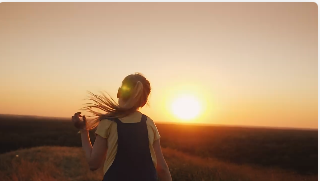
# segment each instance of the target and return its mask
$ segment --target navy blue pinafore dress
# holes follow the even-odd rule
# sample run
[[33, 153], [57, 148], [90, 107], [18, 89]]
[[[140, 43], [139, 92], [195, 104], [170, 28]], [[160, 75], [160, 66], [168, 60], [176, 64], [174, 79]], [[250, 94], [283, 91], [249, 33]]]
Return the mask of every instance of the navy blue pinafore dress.
[[118, 144], [117, 153], [115, 159], [110, 167], [107, 171], [104, 176], [103, 181], [157, 181], [157, 175], [155, 167], [153, 163], [149, 147], [149, 142], [147, 125], [146, 123], [147, 119], [147, 115], [142, 115], [141, 121], [137, 123], [122, 123], [118, 118], [112, 119], [108, 119], [117, 123], [118, 140]]

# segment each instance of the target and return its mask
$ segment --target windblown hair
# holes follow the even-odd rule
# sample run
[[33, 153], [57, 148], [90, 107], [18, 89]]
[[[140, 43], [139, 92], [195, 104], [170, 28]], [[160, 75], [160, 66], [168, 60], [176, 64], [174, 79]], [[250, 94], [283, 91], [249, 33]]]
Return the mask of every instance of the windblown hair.
[[119, 105], [110, 95], [106, 96], [102, 91], [100, 96], [89, 91], [89, 100], [93, 102], [87, 104], [83, 109], [93, 114], [94, 119], [88, 119], [87, 125], [87, 129], [94, 129], [98, 125], [101, 120], [111, 118], [121, 118], [131, 114], [141, 107], [148, 103], [148, 96], [150, 95], [151, 89], [150, 83], [143, 75], [139, 73], [135, 73], [127, 76], [122, 82], [122, 86], [118, 90], [117, 97], [123, 101], [124, 101], [124, 105]]

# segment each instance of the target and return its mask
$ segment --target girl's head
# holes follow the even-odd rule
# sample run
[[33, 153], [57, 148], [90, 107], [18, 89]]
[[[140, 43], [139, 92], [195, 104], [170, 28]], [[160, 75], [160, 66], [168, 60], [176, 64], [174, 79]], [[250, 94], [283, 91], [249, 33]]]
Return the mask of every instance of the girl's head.
[[[99, 95], [94, 94], [89, 92], [90, 96], [89, 100], [93, 101], [93, 103], [90, 103], [83, 109], [94, 114], [95, 118], [91, 120], [88, 120], [87, 128], [91, 129], [95, 128], [98, 124], [100, 120], [110, 118], [119, 118], [124, 117], [136, 111], [147, 103], [151, 90], [150, 82], [140, 73], [137, 73], [126, 76], [122, 82], [122, 84], [117, 93], [118, 103], [117, 103], [109, 96], [108, 98], [105, 94]], [[103, 111], [104, 113], [98, 112]]]
[[135, 107], [133, 108], [137, 109], [140, 107], [142, 107], [147, 103], [149, 94], [150, 94], [151, 90], [150, 82], [141, 74], [139, 73], [135, 73], [137, 74], [132, 74], [125, 77], [120, 88], [118, 90], [117, 97], [119, 106], [123, 108], [130, 108]]

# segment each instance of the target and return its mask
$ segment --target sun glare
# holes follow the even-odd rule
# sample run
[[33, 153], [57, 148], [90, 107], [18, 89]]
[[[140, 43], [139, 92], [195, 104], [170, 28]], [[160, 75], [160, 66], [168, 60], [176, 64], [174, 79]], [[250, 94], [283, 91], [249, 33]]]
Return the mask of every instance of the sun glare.
[[172, 106], [172, 111], [174, 115], [178, 118], [183, 120], [186, 121], [196, 118], [199, 114], [201, 110], [201, 107], [199, 102], [197, 98], [193, 96], [189, 95], [183, 95], [179, 97], [178, 97], [173, 101]]

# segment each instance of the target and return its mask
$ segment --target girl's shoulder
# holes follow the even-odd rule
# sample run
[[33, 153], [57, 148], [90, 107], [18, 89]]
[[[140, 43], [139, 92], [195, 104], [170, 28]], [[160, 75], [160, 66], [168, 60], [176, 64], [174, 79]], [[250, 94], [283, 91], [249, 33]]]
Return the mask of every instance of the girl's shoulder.
[[100, 125], [105, 126], [103, 127], [108, 127], [113, 124], [116, 123], [111, 119], [104, 118], [106, 119], [102, 119], [99, 124]]
[[146, 115], [147, 119], [147, 121], [145, 122], [149, 123], [153, 123], [153, 119]]
[[116, 126], [114, 126], [114, 122], [108, 119], [102, 119], [99, 123], [96, 129], [95, 133], [99, 135], [104, 138], [108, 138], [110, 134], [110, 132], [114, 132], [116, 130]]
[[152, 127], [156, 127], [155, 123], [154, 123], [153, 119], [146, 115], [147, 117], [146, 125], [147, 123], [147, 125]]

